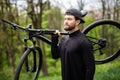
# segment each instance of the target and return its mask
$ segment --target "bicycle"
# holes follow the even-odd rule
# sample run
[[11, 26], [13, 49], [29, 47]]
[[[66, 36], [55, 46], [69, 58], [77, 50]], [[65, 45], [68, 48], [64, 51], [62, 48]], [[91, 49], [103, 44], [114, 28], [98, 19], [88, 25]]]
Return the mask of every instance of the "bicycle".
[[[113, 35], [113, 31], [118, 32], [120, 29], [120, 23], [117, 22], [112, 20], [99, 20], [89, 25], [83, 30], [82, 29], [82, 33], [84, 33], [88, 38], [92, 44], [93, 45], [93, 49], [95, 58], [95, 63], [98, 64], [102, 64], [107, 63], [117, 58], [120, 54], [119, 44], [115, 42], [118, 42], [116, 41], [120, 42], [119, 41], [118, 39], [116, 40], [115, 38], [119, 38], [120, 34], [115, 35], [114, 33]], [[13, 26], [11, 27], [16, 30], [17, 29], [21, 29], [28, 32], [29, 39], [28, 37], [28, 39], [24, 39], [25, 45], [25, 49], [24, 53], [16, 70], [16, 74], [15, 75], [14, 80], [19, 80], [22, 67], [24, 62], [25, 62], [26, 73], [27, 72], [36, 72], [33, 79], [36, 80], [37, 80], [39, 72], [40, 72], [42, 64], [42, 52], [40, 47], [38, 46], [36, 46], [36, 41], [32, 38], [35, 37], [42, 40], [47, 43], [51, 45], [51, 41], [45, 37], [41, 35], [46, 34], [52, 34], [56, 31], [54, 30], [49, 30], [35, 29], [31, 29], [31, 24], [29, 27], [25, 28], [22, 27], [9, 21], [5, 20], [2, 21], [5, 22]], [[31, 46], [27, 46], [27, 42], [28, 40], [32, 41], [32, 42], [34, 46], [30, 47]], [[32, 59], [28, 59], [28, 58], [30, 54], [34, 54], [33, 55], [32, 61], [29, 61]], [[32, 67], [28, 67], [30, 66], [29, 62], [32, 62], [33, 60], [33, 63]], [[68, 35], [68, 33], [60, 33], [63, 35]], [[113, 47], [114, 49], [112, 50], [111, 48], [110, 50], [108, 49]], [[38, 53], [38, 56], [35, 55]], [[117, 46], [118, 47], [115, 47], [113, 46]], [[25, 71], [22, 72], [25, 73]], [[107, 36], [108, 34], [109, 36]], [[108, 37], [110, 36], [110, 38]], [[114, 38], [112, 38], [113, 36]], [[114, 45], [113, 44], [114, 42]], [[36, 60], [37, 59], [39, 60]], [[39, 64], [36, 64], [37, 63]]]

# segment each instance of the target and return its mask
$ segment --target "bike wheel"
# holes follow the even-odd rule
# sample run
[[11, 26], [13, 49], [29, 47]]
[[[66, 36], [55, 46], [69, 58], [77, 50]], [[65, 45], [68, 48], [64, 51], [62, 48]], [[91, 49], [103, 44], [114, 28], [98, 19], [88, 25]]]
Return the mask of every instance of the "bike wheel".
[[16, 71], [15, 75], [14, 80], [37, 80], [37, 79], [39, 75], [40, 70], [42, 66], [42, 53], [40, 48], [38, 47], [33, 48], [35, 47], [30, 47], [26, 49], [23, 55], [17, 68]]
[[117, 22], [112, 20], [101, 20], [97, 21], [93, 23], [87, 27], [82, 31], [85, 35], [86, 33], [86, 35], [90, 41], [91, 42], [92, 42], [94, 54], [95, 59], [95, 63], [97, 64], [101, 64], [109, 62], [113, 60], [119, 56], [120, 54], [120, 32], [119, 34], [120, 30], [120, 23]]

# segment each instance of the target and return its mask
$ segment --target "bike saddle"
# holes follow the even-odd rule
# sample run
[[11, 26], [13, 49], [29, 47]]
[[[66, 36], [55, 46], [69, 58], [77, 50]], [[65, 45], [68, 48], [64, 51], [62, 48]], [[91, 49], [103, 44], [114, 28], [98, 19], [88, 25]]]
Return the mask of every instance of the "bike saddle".
[[83, 17], [87, 15], [87, 11], [86, 10], [82, 10], [80, 11], [82, 15], [82, 17]]

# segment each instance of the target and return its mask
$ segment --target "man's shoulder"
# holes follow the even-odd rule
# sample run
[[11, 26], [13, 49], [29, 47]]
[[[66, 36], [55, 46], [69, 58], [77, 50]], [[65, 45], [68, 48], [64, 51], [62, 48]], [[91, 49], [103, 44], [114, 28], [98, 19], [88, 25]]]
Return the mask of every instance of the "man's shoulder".
[[69, 39], [69, 35], [67, 35], [62, 38], [64, 40]]
[[91, 44], [90, 40], [88, 38], [85, 34], [81, 33], [80, 36], [80, 38], [79, 39], [82, 44]]

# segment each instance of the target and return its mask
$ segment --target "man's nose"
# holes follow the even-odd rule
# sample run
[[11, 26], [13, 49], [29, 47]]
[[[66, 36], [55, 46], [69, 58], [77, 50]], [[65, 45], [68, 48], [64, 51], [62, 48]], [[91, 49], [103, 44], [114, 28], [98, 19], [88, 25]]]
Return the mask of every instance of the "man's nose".
[[64, 24], [67, 24], [68, 20], [64, 20]]

